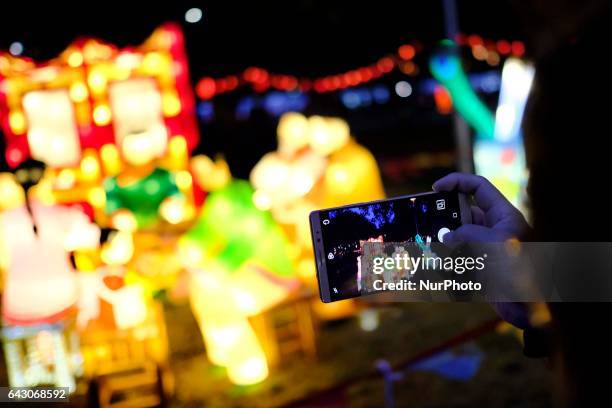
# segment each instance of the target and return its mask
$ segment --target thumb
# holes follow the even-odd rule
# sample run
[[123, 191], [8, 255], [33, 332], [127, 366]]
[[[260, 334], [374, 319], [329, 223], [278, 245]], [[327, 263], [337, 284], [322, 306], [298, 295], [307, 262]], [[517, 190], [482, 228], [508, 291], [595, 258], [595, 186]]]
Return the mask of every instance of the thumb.
[[496, 242], [500, 241], [499, 234], [494, 229], [483, 226], [472, 224], [466, 224], [453, 231], [451, 231], [444, 235], [443, 242], [446, 244], [464, 242]]

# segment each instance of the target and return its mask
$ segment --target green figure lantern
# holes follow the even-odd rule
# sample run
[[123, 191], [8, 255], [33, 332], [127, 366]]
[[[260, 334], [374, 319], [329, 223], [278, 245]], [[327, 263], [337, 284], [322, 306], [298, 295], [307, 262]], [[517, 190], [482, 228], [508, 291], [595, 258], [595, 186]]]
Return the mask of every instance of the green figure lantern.
[[185, 235], [182, 239], [182, 244], [202, 253], [197, 256], [201, 259], [210, 260], [225, 272], [234, 272], [247, 260], [255, 261], [269, 271], [281, 276], [289, 277], [293, 271], [292, 263], [288, 255], [288, 242], [283, 232], [273, 219], [269, 212], [260, 210], [255, 207], [252, 200], [253, 190], [248, 182], [241, 180], [232, 180], [224, 187], [211, 193], [207, 198], [201, 214], [197, 222]]

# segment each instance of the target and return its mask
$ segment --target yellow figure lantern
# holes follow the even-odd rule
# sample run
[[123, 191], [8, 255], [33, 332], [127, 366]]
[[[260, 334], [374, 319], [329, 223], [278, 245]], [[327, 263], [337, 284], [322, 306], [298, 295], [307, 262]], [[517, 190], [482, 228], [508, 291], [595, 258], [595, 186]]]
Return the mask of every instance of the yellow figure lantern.
[[[278, 127], [278, 150], [264, 155], [251, 172], [250, 178], [255, 190], [253, 200], [256, 207], [263, 210], [270, 210], [276, 221], [287, 231], [297, 256], [297, 270], [300, 276], [316, 287], [314, 264], [308, 218], [310, 212], [317, 209], [384, 198], [384, 192], [377, 164], [371, 153], [352, 138], [348, 124], [343, 119], [317, 116], [306, 117], [299, 113], [292, 112], [281, 116]], [[315, 304], [322, 317], [335, 318], [352, 312], [351, 302], [338, 302], [337, 304], [325, 305]]]
[[384, 193], [377, 164], [372, 155], [352, 138], [347, 123], [339, 118], [329, 118], [318, 116], [307, 118], [298, 113], [293, 112], [282, 115], [278, 128], [278, 150], [265, 155], [254, 168], [251, 174], [251, 181], [255, 188], [254, 202], [258, 208], [271, 210], [276, 220], [293, 231], [293, 241], [310, 252], [310, 238], [308, 226], [308, 213], [316, 209], [383, 198]]

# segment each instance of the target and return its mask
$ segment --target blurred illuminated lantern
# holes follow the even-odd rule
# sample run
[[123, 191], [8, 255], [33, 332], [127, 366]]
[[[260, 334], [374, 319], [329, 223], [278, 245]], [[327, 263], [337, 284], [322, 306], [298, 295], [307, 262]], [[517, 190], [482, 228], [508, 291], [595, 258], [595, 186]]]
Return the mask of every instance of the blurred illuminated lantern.
[[29, 157], [43, 161], [53, 167], [76, 167], [82, 157], [82, 151], [87, 148], [99, 149], [106, 144], [119, 144], [127, 134], [147, 132], [150, 149], [163, 154], [169, 140], [178, 135], [184, 137], [190, 150], [198, 141], [193, 95], [190, 84], [182, 34], [179, 28], [171, 23], [158, 28], [140, 47], [120, 49], [92, 38], [79, 39], [53, 60], [39, 64], [25, 58], [14, 57], [7, 53], [0, 54], [0, 116], [7, 143], [6, 153], [9, 165], [14, 166]]
[[10, 386], [33, 386], [41, 384], [53, 384], [75, 390], [75, 375], [79, 368], [74, 359], [78, 352], [71, 347], [75, 343], [70, 339], [75, 335], [73, 320], [78, 294], [77, 275], [70, 264], [67, 253], [81, 249], [92, 250], [98, 246], [100, 230], [78, 209], [53, 205], [49, 206], [34, 200], [30, 202], [31, 215], [23, 202], [5, 208], [0, 215], [0, 251], [2, 255], [5, 271], [2, 302], [3, 340]]
[[317, 116], [307, 118], [300, 114], [291, 112], [281, 116], [278, 128], [278, 150], [265, 155], [254, 168], [251, 174], [251, 180], [255, 188], [254, 202], [258, 208], [270, 209], [275, 219], [282, 225], [290, 229], [292, 241], [310, 251], [310, 236], [308, 224], [308, 215], [310, 211], [322, 208], [383, 198], [384, 194], [377, 165], [372, 155], [352, 139], [347, 123], [339, 118], [328, 118]]
[[534, 73], [534, 67], [516, 58], [509, 58], [505, 61], [502, 72], [501, 85], [498, 105], [495, 116], [494, 140], [476, 140], [474, 147], [474, 161], [477, 173], [487, 177], [516, 206], [524, 212], [528, 211], [525, 205], [527, 173], [522, 137], [521, 125], [525, 106], [532, 84]]
[[449, 92], [453, 103], [457, 110], [461, 115], [476, 131], [479, 137], [483, 139], [489, 139], [493, 138], [494, 126], [494, 121], [493, 116], [487, 107], [480, 99], [472, 88], [463, 67], [458, 53], [453, 46], [452, 42], [445, 40], [439, 50], [430, 58], [430, 69], [433, 75]]
[[[264, 155], [251, 172], [251, 182], [255, 188], [254, 203], [259, 209], [269, 209], [275, 219], [287, 233], [297, 258], [298, 275], [316, 287], [313, 255], [308, 220], [312, 210], [384, 198], [384, 193], [377, 164], [371, 153], [352, 138], [348, 124], [340, 118], [313, 116], [308, 118], [298, 113], [292, 112], [281, 116], [278, 127], [278, 150]], [[336, 317], [353, 312], [349, 301], [330, 305], [316, 306], [326, 317]]]
[[176, 24], [166, 24], [158, 29], [140, 46], [121, 49], [92, 38], [78, 39], [55, 59], [39, 64], [25, 58], [12, 57], [9, 53], [0, 53], [0, 122], [6, 141], [6, 159], [11, 168], [30, 157], [45, 162], [52, 170], [54, 200], [61, 202], [87, 202], [97, 209], [104, 208], [105, 198], [100, 189], [100, 182], [104, 177], [116, 175], [128, 163], [134, 166], [144, 165], [153, 159], [160, 159], [162, 167], [172, 171], [187, 170], [189, 153], [199, 141], [195, 113], [195, 103], [190, 83], [182, 33]]
[[[486, 177], [516, 206], [525, 212], [524, 202], [527, 173], [522, 142], [521, 125], [525, 104], [530, 91], [534, 72], [533, 67], [516, 58], [508, 58], [503, 66], [499, 102], [494, 116], [470, 85], [458, 54], [450, 41], [445, 41], [440, 50], [433, 55], [430, 61], [430, 68], [433, 75], [448, 91], [458, 112], [477, 131], [473, 149], [475, 169], [477, 173]], [[436, 104], [441, 112], [441, 94], [436, 95]], [[474, 46], [475, 55], [478, 59], [479, 48]], [[480, 45], [481, 52], [487, 53], [486, 49]]]
[[286, 237], [269, 212], [258, 209], [253, 203], [253, 190], [246, 181], [232, 180], [224, 186], [210, 193], [198, 221], [181, 239], [179, 246], [181, 257], [191, 273], [190, 295], [192, 308], [201, 328], [210, 362], [227, 367], [230, 380], [237, 384], [252, 384], [266, 379], [268, 372], [267, 360], [261, 345], [248, 321], [248, 317], [263, 312], [286, 298], [298, 288], [298, 281], [291, 276], [294, 270]]

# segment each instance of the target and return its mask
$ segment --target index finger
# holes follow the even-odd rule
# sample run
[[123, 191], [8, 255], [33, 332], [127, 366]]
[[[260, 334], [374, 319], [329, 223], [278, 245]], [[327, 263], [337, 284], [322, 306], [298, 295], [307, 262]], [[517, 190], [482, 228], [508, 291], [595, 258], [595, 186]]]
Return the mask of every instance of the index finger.
[[456, 190], [462, 193], [474, 195], [475, 200], [477, 205], [486, 212], [495, 206], [501, 203], [505, 203], [511, 205], [507, 199], [503, 195], [494, 185], [484, 177], [472, 174], [454, 172], [440, 179], [434, 183], [433, 188], [436, 191], [451, 191]]

